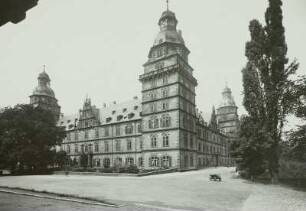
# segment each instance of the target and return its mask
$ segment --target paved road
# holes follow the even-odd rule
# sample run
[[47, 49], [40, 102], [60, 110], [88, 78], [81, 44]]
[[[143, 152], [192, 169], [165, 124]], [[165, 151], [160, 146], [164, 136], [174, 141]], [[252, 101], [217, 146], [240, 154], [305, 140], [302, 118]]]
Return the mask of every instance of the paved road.
[[0, 192], [0, 211], [26, 211], [43, 210], [41, 211], [57, 210], [78, 211], [82, 210], [91, 211], [135, 211], [139, 210], [151, 211], [155, 210], [161, 211], [161, 209], [157, 209], [144, 207], [138, 207], [126, 206], [119, 208], [112, 208], [100, 206], [84, 204], [73, 202], [68, 202], [64, 201], [33, 197], [29, 196], [20, 195], [4, 193]]

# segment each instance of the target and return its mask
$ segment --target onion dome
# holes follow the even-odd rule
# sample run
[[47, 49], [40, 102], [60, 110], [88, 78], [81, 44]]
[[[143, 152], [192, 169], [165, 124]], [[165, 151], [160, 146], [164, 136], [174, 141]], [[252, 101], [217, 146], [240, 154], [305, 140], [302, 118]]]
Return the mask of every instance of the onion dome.
[[49, 75], [44, 71], [43, 72], [39, 74], [38, 79], [44, 79], [48, 81], [50, 81]]

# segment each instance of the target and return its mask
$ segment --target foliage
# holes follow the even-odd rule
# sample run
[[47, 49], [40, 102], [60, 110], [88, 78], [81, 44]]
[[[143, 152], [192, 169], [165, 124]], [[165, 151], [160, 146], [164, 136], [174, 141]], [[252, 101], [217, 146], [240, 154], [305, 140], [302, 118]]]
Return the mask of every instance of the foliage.
[[54, 152], [55, 156], [54, 154], [54, 163], [58, 165], [61, 170], [64, 167], [62, 166], [69, 165], [71, 163], [70, 160], [69, 156], [67, 155], [66, 151], [61, 150], [57, 152]]
[[[244, 122], [246, 128], [255, 131], [248, 134], [241, 134], [241, 150], [251, 150], [252, 154], [242, 153], [246, 165], [253, 165], [253, 162], [259, 162], [257, 159], [260, 158], [260, 164], [266, 162], [273, 183], [277, 182], [279, 163], [280, 142], [281, 142], [284, 123], [286, 116], [291, 113], [295, 105], [299, 104], [299, 98], [295, 97], [298, 93], [297, 90], [296, 81], [291, 80], [291, 76], [294, 75], [300, 64], [294, 61], [288, 65], [287, 50], [287, 46], [285, 40], [285, 30], [282, 23], [282, 0], [269, 0], [269, 5], [265, 14], [265, 26], [261, 25], [258, 20], [251, 20], [249, 28], [251, 40], [246, 43], [245, 54], [248, 60], [246, 66], [242, 71], [243, 76], [244, 98], [244, 106], [249, 115], [248, 120]], [[257, 154], [258, 148], [262, 151]]]
[[63, 129], [56, 126], [55, 120], [51, 112], [39, 108], [35, 108], [30, 105], [17, 105], [12, 108], [5, 108], [0, 111], [0, 164], [2, 168], [8, 168], [12, 170], [20, 170], [27, 168], [34, 172], [40, 169], [45, 169], [48, 165], [52, 165], [54, 160], [54, 153], [53, 151], [55, 146], [60, 144], [65, 135]]

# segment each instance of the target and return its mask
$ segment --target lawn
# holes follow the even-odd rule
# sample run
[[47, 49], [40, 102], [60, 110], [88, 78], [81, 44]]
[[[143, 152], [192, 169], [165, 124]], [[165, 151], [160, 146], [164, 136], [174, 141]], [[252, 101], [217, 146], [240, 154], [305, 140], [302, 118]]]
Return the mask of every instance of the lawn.
[[[256, 183], [252, 183], [236, 177], [233, 168], [220, 167], [218, 168], [210, 168], [196, 171], [171, 173], [172, 174], [157, 175], [145, 177], [121, 177], [99, 176], [70, 176], [60, 175], [38, 176], [22, 176], [0, 177], [0, 186], [19, 187], [38, 190], [40, 191], [45, 190], [52, 192], [79, 195], [85, 197], [92, 197], [122, 204], [142, 204], [157, 207], [165, 207], [177, 209], [192, 210], [211, 210], [215, 211], [220, 210], [240, 210], [244, 211], [253, 210], [306, 210], [306, 192], [302, 192], [278, 185], [267, 185]], [[222, 182], [209, 181], [209, 175], [213, 173], [221, 174], [222, 178]]]

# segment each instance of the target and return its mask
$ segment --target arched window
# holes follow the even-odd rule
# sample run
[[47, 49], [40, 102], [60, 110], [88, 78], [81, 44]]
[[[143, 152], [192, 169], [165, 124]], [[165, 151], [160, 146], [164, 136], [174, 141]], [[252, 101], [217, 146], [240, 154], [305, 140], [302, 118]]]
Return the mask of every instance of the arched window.
[[151, 146], [152, 148], [156, 148], [157, 146], [157, 136], [156, 135], [152, 135], [151, 138]]
[[161, 127], [169, 127], [171, 125], [170, 120], [170, 116], [168, 114], [164, 114], [163, 116], [162, 114], [161, 121]]
[[159, 159], [157, 156], [153, 156], [149, 158], [149, 166], [152, 167], [158, 167], [159, 165], [159, 161], [158, 163]]
[[169, 135], [167, 134], [163, 134], [163, 147], [168, 147], [169, 145]]

